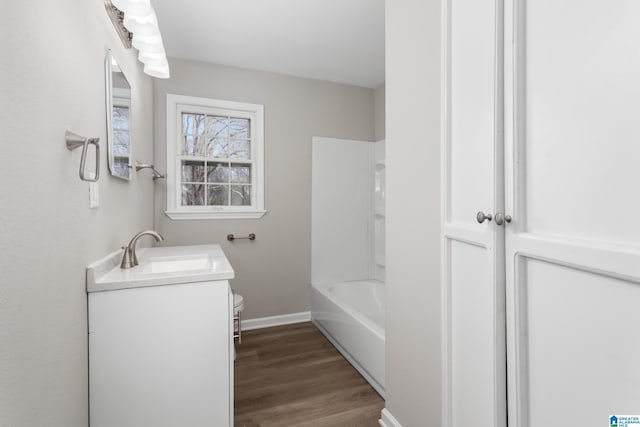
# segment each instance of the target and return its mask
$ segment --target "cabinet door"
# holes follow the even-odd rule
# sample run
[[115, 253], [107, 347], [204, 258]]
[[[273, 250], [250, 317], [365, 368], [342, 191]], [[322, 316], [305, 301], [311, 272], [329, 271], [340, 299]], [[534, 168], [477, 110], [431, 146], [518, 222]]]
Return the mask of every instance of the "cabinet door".
[[234, 366], [236, 353], [235, 350], [235, 332], [234, 309], [234, 305], [233, 292], [231, 288], [227, 286], [227, 303], [228, 313], [227, 317], [228, 321], [228, 353], [229, 357], [228, 362], [228, 371], [229, 375], [228, 392], [229, 400], [228, 398], [229, 410], [229, 426], [234, 426]]
[[516, 427], [576, 426], [593, 427], [608, 425], [611, 414], [640, 414], [640, 309], [640, 199], [637, 194], [640, 181], [640, 129], [637, 124], [640, 107], [640, 2], [632, 0], [510, 0], [506, 2], [506, 40], [513, 41], [505, 51], [507, 160], [510, 168], [507, 174], [507, 208], [514, 221], [506, 227], [509, 390], [509, 426]]
[[229, 292], [228, 281], [218, 281], [89, 293], [90, 411], [91, 427], [126, 427], [225, 426], [230, 425], [230, 358]]
[[[443, 284], [443, 360], [444, 366], [443, 389], [443, 427], [504, 427], [506, 423], [506, 387], [503, 228], [496, 225], [495, 214], [503, 211], [502, 114], [502, 3], [494, 0], [450, 0], [444, 2], [444, 26], [446, 45], [444, 51], [445, 75], [443, 143], [443, 192], [445, 196], [443, 210]], [[479, 211], [492, 216], [479, 223], [477, 217]]]

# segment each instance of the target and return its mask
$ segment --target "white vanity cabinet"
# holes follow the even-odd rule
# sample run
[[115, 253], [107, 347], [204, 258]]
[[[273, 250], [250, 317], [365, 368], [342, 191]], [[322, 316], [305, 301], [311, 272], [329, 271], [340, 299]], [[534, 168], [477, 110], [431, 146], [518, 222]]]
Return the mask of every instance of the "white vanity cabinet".
[[[139, 254], [140, 265], [128, 270], [112, 270], [101, 276], [95, 264], [88, 268], [90, 427], [147, 427], [203, 426], [220, 427], [233, 425], [233, 298], [227, 278], [234, 273], [226, 260], [217, 255], [217, 276], [198, 265], [199, 273], [192, 269], [194, 264], [185, 261], [189, 254], [174, 255], [168, 248], [153, 248]], [[192, 268], [187, 273], [165, 266], [157, 268], [163, 273], [143, 273], [149, 259], [163, 262], [180, 261], [182, 267]], [[201, 259], [206, 250], [218, 245], [190, 246]], [[129, 278], [119, 283], [113, 276], [125, 275]], [[149, 274], [156, 276], [156, 284], [149, 283]], [[220, 280], [196, 280], [212, 276]], [[194, 281], [169, 284], [165, 282], [193, 280]]]

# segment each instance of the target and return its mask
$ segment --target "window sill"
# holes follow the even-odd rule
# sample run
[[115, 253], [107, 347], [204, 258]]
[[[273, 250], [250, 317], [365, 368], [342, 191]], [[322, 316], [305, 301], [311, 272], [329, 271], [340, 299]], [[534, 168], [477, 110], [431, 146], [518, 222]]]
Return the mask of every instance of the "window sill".
[[199, 220], [222, 219], [260, 219], [266, 212], [266, 210], [258, 210], [254, 211], [245, 211], [241, 212], [237, 211], [202, 212], [185, 212], [165, 211], [165, 215], [172, 220]]

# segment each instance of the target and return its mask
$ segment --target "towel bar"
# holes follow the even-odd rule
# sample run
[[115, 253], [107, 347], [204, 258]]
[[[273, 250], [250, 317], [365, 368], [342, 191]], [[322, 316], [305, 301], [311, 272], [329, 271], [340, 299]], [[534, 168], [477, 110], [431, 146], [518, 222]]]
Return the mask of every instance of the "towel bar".
[[235, 237], [234, 234], [228, 234], [227, 236], [227, 240], [231, 242], [235, 241], [233, 240], [247, 239], [252, 241], [256, 239], [256, 237], [255, 233], [250, 233], [248, 236], [244, 237]]
[[[97, 182], [99, 178], [100, 166], [100, 151], [99, 138], [92, 138], [84, 137], [68, 129], [65, 132], [66, 145], [67, 149], [71, 151], [83, 146], [79, 171], [79, 176], [82, 181]], [[96, 157], [95, 162], [95, 171], [94, 178], [88, 178], [85, 173], [87, 150], [89, 143], [95, 146]]]

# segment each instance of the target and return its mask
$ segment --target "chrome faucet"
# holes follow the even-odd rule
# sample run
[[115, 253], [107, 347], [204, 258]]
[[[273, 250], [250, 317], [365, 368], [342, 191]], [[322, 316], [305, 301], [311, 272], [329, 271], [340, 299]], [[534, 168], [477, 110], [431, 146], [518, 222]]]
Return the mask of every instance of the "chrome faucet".
[[121, 269], [127, 269], [138, 265], [138, 262], [136, 254], [136, 246], [138, 239], [145, 235], [149, 235], [155, 238], [156, 242], [162, 241], [164, 240], [163, 236], [156, 232], [152, 230], [147, 230], [139, 233], [134, 236], [126, 247], [122, 247], [124, 252], [121, 264]]

